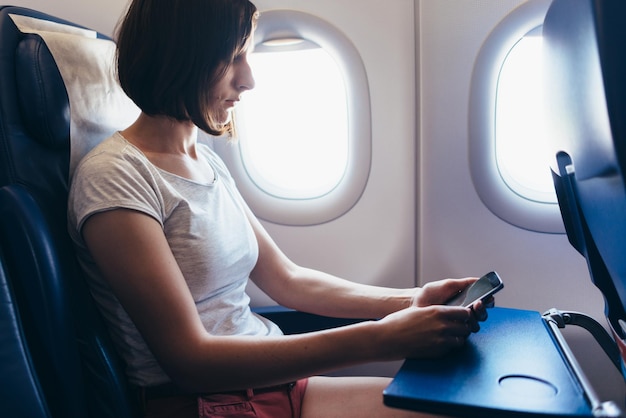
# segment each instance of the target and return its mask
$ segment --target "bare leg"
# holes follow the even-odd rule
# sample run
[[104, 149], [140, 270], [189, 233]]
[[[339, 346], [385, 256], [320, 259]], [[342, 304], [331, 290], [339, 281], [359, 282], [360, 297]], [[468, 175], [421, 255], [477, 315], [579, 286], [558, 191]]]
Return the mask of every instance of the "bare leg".
[[302, 408], [302, 418], [346, 418], [353, 417], [357, 418], [412, 417], [433, 417], [432, 415], [416, 413], [387, 407], [383, 404], [382, 391], [390, 382], [390, 378], [378, 377], [362, 377], [314, 377], [310, 378], [304, 398]]

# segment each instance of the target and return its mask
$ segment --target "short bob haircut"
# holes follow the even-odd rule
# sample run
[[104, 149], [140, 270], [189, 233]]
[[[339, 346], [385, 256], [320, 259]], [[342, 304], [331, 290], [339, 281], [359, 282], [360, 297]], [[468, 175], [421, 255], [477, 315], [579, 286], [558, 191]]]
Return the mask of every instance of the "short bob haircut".
[[232, 121], [224, 125], [216, 120], [210, 109], [210, 97], [213, 86], [225, 73], [236, 57], [243, 52], [253, 32], [258, 14], [256, 7], [247, 0], [133, 0], [117, 31], [117, 68], [119, 81], [124, 91], [144, 113], [153, 116], [165, 116], [181, 121], [190, 121], [209, 134], [220, 135], [233, 131]]

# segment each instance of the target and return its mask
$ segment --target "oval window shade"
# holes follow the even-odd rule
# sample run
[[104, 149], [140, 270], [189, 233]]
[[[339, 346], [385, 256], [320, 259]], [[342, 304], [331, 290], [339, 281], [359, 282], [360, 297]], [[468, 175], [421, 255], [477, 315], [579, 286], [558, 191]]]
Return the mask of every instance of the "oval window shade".
[[272, 10], [261, 13], [255, 36], [255, 49], [249, 58], [256, 81], [256, 87], [245, 94], [235, 113], [239, 141], [232, 143], [217, 140], [214, 147], [228, 165], [250, 207], [258, 217], [274, 223], [290, 225], [312, 225], [330, 221], [349, 211], [359, 199], [367, 183], [371, 161], [371, 124], [369, 88], [363, 63], [353, 44], [335, 27], [314, 15], [288, 10]]

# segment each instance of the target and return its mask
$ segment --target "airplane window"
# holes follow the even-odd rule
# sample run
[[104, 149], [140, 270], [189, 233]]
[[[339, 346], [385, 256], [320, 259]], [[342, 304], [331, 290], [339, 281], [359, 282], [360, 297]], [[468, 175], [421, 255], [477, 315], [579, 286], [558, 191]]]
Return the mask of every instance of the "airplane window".
[[345, 95], [346, 88], [341, 71], [327, 52], [312, 42], [299, 41], [288, 45], [299, 48], [280, 49], [286, 44], [273, 42], [259, 49], [250, 56], [250, 63], [254, 72], [256, 87], [248, 93], [237, 109], [238, 128], [242, 139], [240, 146], [244, 166], [253, 182], [264, 191], [276, 197], [288, 199], [304, 199], [317, 198], [331, 191], [341, 180], [347, 167], [348, 157], [348, 130], [347, 105]]
[[542, 127], [541, 30], [544, 18], [551, 0], [529, 0], [511, 12], [492, 30], [480, 49], [474, 67], [471, 84], [469, 116], [469, 144], [470, 170], [477, 193], [485, 205], [496, 215], [505, 221], [521, 228], [539, 232], [554, 233], [563, 233], [564, 229], [550, 174], [550, 164], [554, 158], [547, 146]]
[[552, 179], [549, 170], [552, 150], [546, 146], [547, 141], [543, 119], [544, 113], [542, 95], [542, 44], [541, 27], [538, 27], [520, 39], [510, 51], [502, 65], [497, 85], [495, 126], [496, 158], [500, 173], [507, 184], [513, 191], [530, 200], [547, 203], [557, 203]]
[[255, 48], [249, 59], [256, 81], [255, 88], [246, 94], [235, 110], [238, 142], [214, 141], [214, 148], [224, 159], [248, 204], [259, 218], [283, 225], [312, 225], [330, 221], [349, 211], [359, 199], [367, 183], [371, 160], [371, 125], [369, 87], [363, 63], [352, 42], [339, 30], [325, 21], [311, 14], [289, 10], [270, 10], [261, 12], [255, 36]]

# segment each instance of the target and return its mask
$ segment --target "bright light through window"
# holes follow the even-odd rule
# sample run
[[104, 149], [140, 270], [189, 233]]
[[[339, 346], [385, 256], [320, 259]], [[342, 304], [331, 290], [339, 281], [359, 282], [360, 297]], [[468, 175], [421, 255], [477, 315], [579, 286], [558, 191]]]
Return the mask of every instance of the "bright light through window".
[[328, 193], [339, 184], [346, 171], [348, 159], [348, 117], [345, 85], [339, 68], [330, 55], [321, 48], [316, 47], [307, 49], [273, 52], [254, 52], [249, 58], [257, 86], [247, 93], [237, 109], [237, 120], [241, 141], [242, 160], [249, 177], [259, 188], [276, 197], [288, 199], [313, 199]]
[[525, 36], [512, 48], [502, 66], [497, 85], [495, 131], [496, 157], [499, 170], [504, 180], [513, 191], [528, 199], [540, 202], [556, 202], [554, 188], [550, 172], [550, 151], [547, 147], [543, 118], [544, 116], [542, 94], [542, 37], [533, 31], [529, 35]]

